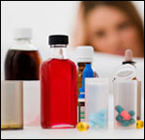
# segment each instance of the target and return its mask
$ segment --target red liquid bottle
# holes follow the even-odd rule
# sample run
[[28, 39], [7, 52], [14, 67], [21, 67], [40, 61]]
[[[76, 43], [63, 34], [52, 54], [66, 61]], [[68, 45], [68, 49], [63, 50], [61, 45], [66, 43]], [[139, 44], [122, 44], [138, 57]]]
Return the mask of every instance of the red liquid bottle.
[[49, 44], [51, 45], [52, 51], [51, 58], [47, 61], [42, 64], [41, 69], [41, 124], [42, 128], [47, 129], [74, 128], [75, 128], [77, 123], [77, 72], [75, 64], [71, 61], [65, 56], [65, 50], [67, 46], [68, 42], [68, 37], [66, 36], [58, 35], [56, 36], [50, 36], [49, 39]]

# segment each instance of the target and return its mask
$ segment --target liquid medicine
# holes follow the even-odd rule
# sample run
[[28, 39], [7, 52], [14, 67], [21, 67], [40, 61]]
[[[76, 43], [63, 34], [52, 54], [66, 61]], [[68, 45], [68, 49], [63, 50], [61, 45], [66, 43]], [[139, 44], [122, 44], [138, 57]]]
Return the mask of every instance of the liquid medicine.
[[51, 45], [52, 51], [51, 58], [47, 61], [44, 62], [41, 67], [41, 124], [42, 128], [47, 129], [51, 129], [70, 128], [75, 128], [77, 123], [77, 72], [75, 64], [65, 56], [65, 50], [67, 46], [68, 42], [68, 38], [67, 36], [59, 35], [49, 36], [49, 44]]
[[8, 80], [39, 80], [40, 78], [40, 70], [41, 58], [37, 49], [31, 43], [32, 33], [31, 29], [27, 28], [21, 28], [15, 30], [14, 35], [15, 42], [12, 48], [8, 50], [6, 57], [5, 64], [5, 79]]

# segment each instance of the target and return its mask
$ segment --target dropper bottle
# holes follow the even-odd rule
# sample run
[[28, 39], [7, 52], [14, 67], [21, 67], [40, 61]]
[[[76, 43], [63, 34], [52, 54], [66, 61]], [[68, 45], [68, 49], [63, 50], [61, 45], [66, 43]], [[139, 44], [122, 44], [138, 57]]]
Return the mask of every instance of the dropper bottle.
[[[138, 111], [137, 115], [137, 119], [140, 120], [141, 118], [141, 81], [139, 81], [137, 77], [135, 77], [131, 80], [137, 80], [138, 81], [138, 85], [137, 100], [137, 113]], [[133, 54], [132, 50], [129, 49], [125, 51], [125, 62], [124, 60], [123, 65], [127, 64], [131, 64], [132, 65], [136, 68], [135, 64], [137, 63], [134, 61], [133, 60]]]

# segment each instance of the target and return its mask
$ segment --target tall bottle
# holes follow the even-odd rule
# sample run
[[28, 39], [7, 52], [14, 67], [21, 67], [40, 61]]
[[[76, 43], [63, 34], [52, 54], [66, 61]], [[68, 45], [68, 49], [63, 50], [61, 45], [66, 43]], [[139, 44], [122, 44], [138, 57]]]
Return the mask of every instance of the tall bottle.
[[77, 123], [77, 73], [75, 63], [70, 60], [66, 57], [66, 53], [65, 53], [68, 43], [68, 36], [62, 35], [54, 35], [49, 37], [49, 44], [51, 48], [52, 53], [51, 54], [51, 58], [50, 58], [42, 64], [41, 69], [41, 124], [42, 128], [46, 129], [69, 128], [75, 128]]
[[6, 56], [5, 65], [5, 79], [8, 80], [39, 80], [40, 78], [40, 70], [41, 58], [38, 51], [36, 47], [35, 47], [31, 44], [32, 34], [32, 30], [29, 28], [19, 28], [14, 31], [14, 38], [15, 42], [13, 46], [8, 51]]

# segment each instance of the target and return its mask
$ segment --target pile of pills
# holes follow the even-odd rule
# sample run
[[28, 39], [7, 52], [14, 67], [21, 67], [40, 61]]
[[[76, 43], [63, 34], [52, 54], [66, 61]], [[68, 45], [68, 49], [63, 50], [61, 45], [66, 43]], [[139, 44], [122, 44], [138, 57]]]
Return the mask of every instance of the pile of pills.
[[107, 110], [103, 109], [105, 110], [101, 110], [100, 112], [96, 113], [92, 113], [89, 118], [89, 124], [91, 128], [98, 127], [102, 128], [106, 128], [107, 124]]
[[133, 118], [135, 114], [135, 112], [131, 110], [131, 111], [128, 112], [124, 110], [124, 108], [119, 105], [117, 106], [115, 107], [117, 108], [115, 108], [118, 113], [119, 113], [117, 117], [116, 118], [117, 124], [122, 126], [125, 127], [130, 127], [130, 126], [135, 124], [136, 122], [134, 118]]

